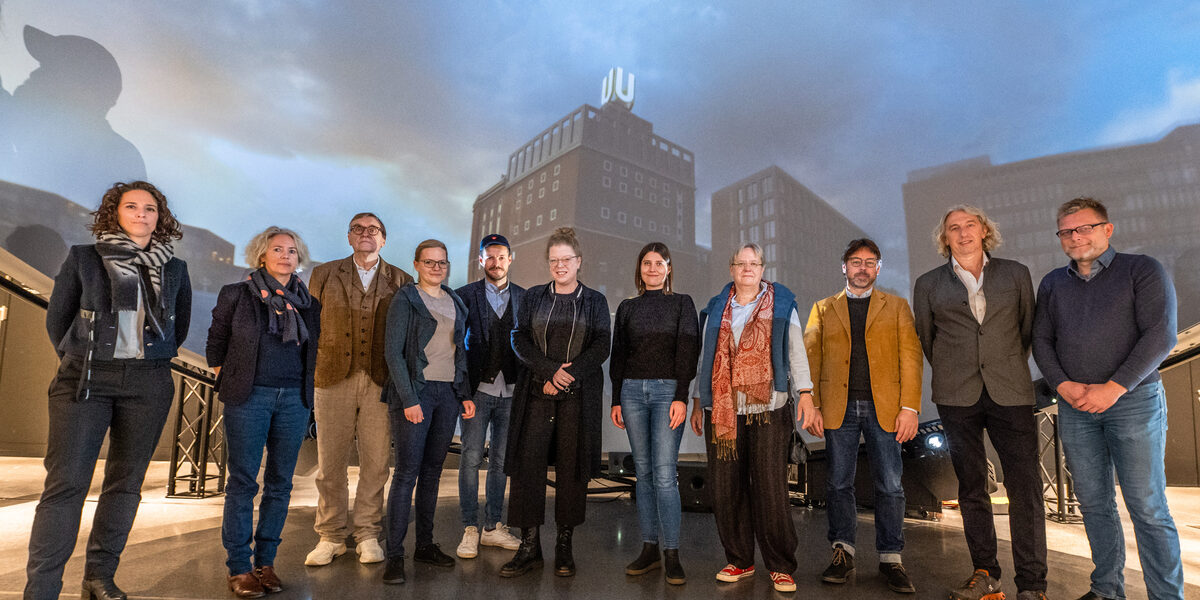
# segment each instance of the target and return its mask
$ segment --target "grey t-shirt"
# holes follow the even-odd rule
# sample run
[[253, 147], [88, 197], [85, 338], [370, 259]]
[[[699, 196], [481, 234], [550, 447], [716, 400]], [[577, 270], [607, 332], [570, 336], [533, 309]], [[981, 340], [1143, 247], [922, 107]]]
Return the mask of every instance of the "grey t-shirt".
[[454, 382], [455, 377], [455, 347], [453, 338], [455, 325], [456, 309], [454, 302], [449, 294], [444, 294], [439, 299], [431, 296], [418, 286], [419, 295], [426, 307], [437, 322], [435, 333], [424, 349], [428, 363], [423, 372], [426, 381]]

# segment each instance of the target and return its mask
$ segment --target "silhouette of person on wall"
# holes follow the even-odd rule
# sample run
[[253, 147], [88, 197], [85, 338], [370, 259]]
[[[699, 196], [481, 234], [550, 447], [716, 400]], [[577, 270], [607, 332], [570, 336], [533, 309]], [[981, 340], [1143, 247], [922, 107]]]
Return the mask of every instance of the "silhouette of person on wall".
[[49, 227], [41, 224], [18, 226], [5, 240], [4, 247], [15, 256], [49, 277], [54, 277], [68, 254], [69, 248], [60, 234]]
[[146, 178], [145, 163], [134, 145], [113, 130], [105, 117], [116, 102], [122, 87], [121, 71], [114, 57], [101, 45], [90, 39], [73, 35], [53, 35], [27, 24], [23, 30], [26, 49], [40, 64], [11, 95], [0, 94], [0, 148], [8, 148], [9, 152], [0, 151], [0, 179], [55, 193], [86, 206], [95, 205], [97, 190], [105, 190], [115, 181], [141, 180]]

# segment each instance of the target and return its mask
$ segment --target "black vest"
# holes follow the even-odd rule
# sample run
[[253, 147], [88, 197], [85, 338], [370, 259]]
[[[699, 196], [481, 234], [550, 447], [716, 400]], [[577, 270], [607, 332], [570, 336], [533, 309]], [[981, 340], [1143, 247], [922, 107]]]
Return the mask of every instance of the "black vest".
[[489, 341], [487, 347], [487, 356], [482, 375], [481, 381], [485, 383], [494, 383], [497, 374], [503, 372], [505, 383], [509, 385], [516, 383], [517, 360], [511, 344], [511, 333], [513, 326], [512, 302], [510, 298], [505, 308], [504, 314], [497, 318], [489, 303], [485, 305], [485, 310], [491, 311], [490, 322]]

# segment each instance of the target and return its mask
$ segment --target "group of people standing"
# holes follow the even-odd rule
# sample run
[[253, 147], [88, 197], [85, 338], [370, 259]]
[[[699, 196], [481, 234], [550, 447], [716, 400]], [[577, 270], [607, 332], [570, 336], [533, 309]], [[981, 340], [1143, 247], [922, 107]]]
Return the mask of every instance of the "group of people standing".
[[[524, 289], [507, 278], [515, 254], [503, 235], [489, 234], [478, 245], [483, 279], [454, 290], [445, 284], [450, 264], [444, 243], [423, 240], [414, 252], [415, 278], [379, 256], [388, 235], [382, 220], [371, 212], [354, 215], [347, 230], [352, 256], [315, 267], [307, 285], [295, 274], [309, 254], [296, 231], [270, 226], [245, 248], [252, 272], [220, 290], [205, 351], [223, 404], [229, 471], [221, 535], [232, 593], [250, 599], [284, 589], [273, 565], [287, 513], [297, 456], [312, 413], [317, 429], [318, 542], [304, 562], [319, 567], [348, 552], [349, 537], [362, 564], [384, 562], [383, 582], [404, 583], [408, 523], [415, 510], [411, 560], [444, 567], [456, 564], [433, 539], [440, 473], [457, 426], [461, 426], [460, 505], [463, 533], [455, 555], [471, 560], [483, 545], [516, 551], [498, 574], [513, 578], [542, 567], [547, 473], [554, 466], [554, 574], [574, 576], [573, 533], [585, 520], [588, 481], [600, 473], [604, 362], [612, 384], [611, 422], [627, 433], [635, 466], [641, 552], [624, 570], [633, 577], [661, 569], [668, 584], [683, 584], [677, 463], [685, 423], [705, 441], [717, 529], [728, 562], [715, 579], [732, 583], [754, 575], [756, 545], [776, 591], [795, 592], [797, 536], [789, 508], [787, 460], [795, 424], [826, 440], [829, 562], [820, 579], [831, 584], [847, 583], [855, 572], [855, 472], [861, 437], [873, 470], [878, 568], [891, 591], [916, 592], [901, 559], [904, 546], [901, 444], [917, 435], [924, 358], [933, 368], [932, 391], [949, 443], [973, 574], [949, 594], [953, 600], [1003, 599], [983, 437], [986, 429], [1000, 458], [1009, 495], [1016, 584], [1021, 599], [1045, 598], [1047, 567], [1030, 353], [1060, 399], [1060, 425], [1095, 563], [1087, 599], [1124, 597], [1122, 532], [1115, 505], [1114, 469], [1133, 520], [1150, 598], [1183, 598], [1179, 542], [1164, 496], [1165, 401], [1156, 368], [1175, 342], [1175, 297], [1162, 265], [1150, 257], [1118, 253], [1107, 244], [1114, 230], [1102, 203], [1083, 197], [1059, 207], [1057, 234], [1071, 263], [1045, 276], [1035, 300], [1028, 268], [990, 254], [1001, 242], [998, 226], [977, 208], [959, 205], [946, 211], [933, 237], [947, 263], [917, 278], [912, 303], [874, 287], [883, 259], [873, 240], [852, 240], [842, 256], [845, 289], [814, 304], [805, 325], [795, 295], [782, 284], [764, 280], [764, 252], [751, 242], [732, 253], [729, 283], [697, 312], [693, 299], [674, 290], [670, 250], [658, 241], [643, 247], [632, 269], [638, 295], [620, 303], [613, 320], [605, 297], [578, 280], [584, 253], [573, 230], [560, 227], [546, 242], [548, 283]], [[140, 486], [174, 396], [169, 362], [188, 334], [191, 293], [186, 267], [171, 251], [181, 232], [162, 193], [146, 181], [112, 186], [93, 215], [97, 244], [73, 247], [55, 283], [46, 325], [63, 362], [50, 388], [47, 476], [30, 540], [25, 598], [57, 598], [102, 440], [109, 435], [105, 477], [87, 549], [83, 598], [126, 599], [112, 579], [140, 501]], [[354, 507], [350, 511], [347, 469], [354, 451], [360, 464]], [[481, 512], [478, 471], [486, 454], [488, 466]], [[502, 516], [508, 478], [512, 479], [507, 526]], [[257, 525], [253, 508], [265, 459]], [[396, 467], [384, 505], [390, 458]]]

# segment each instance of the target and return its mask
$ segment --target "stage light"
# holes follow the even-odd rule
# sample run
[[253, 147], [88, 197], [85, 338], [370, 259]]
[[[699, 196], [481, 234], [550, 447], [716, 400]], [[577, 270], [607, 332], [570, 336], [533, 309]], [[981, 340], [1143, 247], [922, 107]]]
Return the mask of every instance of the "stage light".
[[941, 433], [931, 433], [925, 437], [925, 446], [930, 450], [939, 450], [945, 447], [945, 436]]

